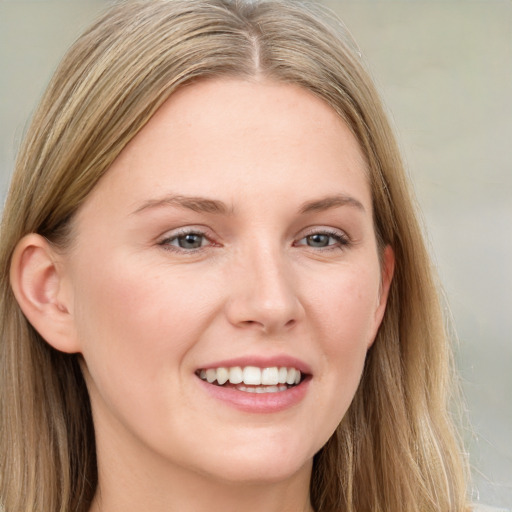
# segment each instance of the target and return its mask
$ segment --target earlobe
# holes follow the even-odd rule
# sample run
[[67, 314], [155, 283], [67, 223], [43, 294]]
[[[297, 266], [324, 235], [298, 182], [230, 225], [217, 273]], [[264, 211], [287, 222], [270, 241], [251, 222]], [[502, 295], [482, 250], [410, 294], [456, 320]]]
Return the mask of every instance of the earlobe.
[[63, 291], [63, 276], [59, 264], [59, 256], [49, 242], [42, 236], [33, 233], [24, 237], [17, 245], [12, 257], [10, 273], [11, 285], [18, 304], [30, 323], [49, 344], [58, 350], [70, 353], [79, 352], [79, 346], [74, 326], [74, 321], [69, 302], [71, 297], [66, 297]]
[[389, 245], [384, 248], [382, 259], [381, 280], [380, 302], [385, 306], [389, 293], [390, 288], [394, 273], [395, 265], [395, 257], [393, 249]]
[[381, 270], [381, 280], [377, 308], [375, 314], [375, 325], [369, 348], [373, 342], [376, 336], [384, 315], [395, 268], [395, 257], [393, 249], [389, 245], [384, 248], [382, 257]]

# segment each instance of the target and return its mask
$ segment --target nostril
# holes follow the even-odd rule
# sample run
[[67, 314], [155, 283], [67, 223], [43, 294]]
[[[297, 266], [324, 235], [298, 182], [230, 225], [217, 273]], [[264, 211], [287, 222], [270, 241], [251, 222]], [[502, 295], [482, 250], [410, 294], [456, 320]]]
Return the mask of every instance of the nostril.
[[276, 291], [265, 287], [261, 286], [254, 288], [249, 287], [239, 292], [233, 293], [227, 302], [225, 311], [227, 318], [232, 325], [242, 328], [253, 330], [257, 329], [267, 333], [276, 332], [283, 329], [288, 330], [300, 322], [303, 312], [302, 305], [295, 294], [288, 290], [286, 294], [282, 293], [278, 296], [270, 296], [270, 293]]
[[[261, 321], [253, 320], [245, 320], [241, 322], [240, 321], [239, 326], [251, 329], [256, 329], [260, 330], [265, 333], [269, 333], [274, 330], [280, 328], [276, 325], [274, 325], [270, 322]], [[295, 319], [291, 319], [281, 325], [283, 329], [289, 329], [293, 327], [297, 322]]]

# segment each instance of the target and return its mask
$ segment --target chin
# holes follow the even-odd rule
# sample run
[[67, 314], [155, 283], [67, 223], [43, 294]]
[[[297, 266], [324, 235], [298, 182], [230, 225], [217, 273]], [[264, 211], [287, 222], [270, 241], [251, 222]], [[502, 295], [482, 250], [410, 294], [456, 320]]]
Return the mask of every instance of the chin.
[[308, 482], [311, 471], [313, 458], [302, 461], [286, 461], [282, 460], [278, 457], [270, 457], [263, 461], [245, 460], [237, 460], [216, 470], [215, 475], [225, 482], [232, 484], [262, 485], [279, 483], [293, 478], [302, 473], [307, 476]]
[[308, 480], [312, 468], [313, 456], [316, 451], [303, 445], [299, 446], [285, 442], [258, 444], [255, 439], [252, 446], [245, 449], [234, 444], [228, 449], [222, 450], [219, 454], [210, 453], [203, 469], [207, 473], [216, 475], [226, 482], [237, 483], [255, 484], [276, 483], [290, 479], [301, 473], [306, 474]]

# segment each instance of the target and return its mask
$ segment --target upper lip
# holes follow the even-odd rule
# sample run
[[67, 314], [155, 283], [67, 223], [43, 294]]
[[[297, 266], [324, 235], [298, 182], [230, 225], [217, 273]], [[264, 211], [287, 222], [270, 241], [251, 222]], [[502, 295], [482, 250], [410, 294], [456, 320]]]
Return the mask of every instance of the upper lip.
[[247, 355], [243, 356], [210, 362], [198, 368], [198, 369], [221, 368], [242, 367], [252, 366], [262, 368], [281, 367], [294, 368], [301, 371], [302, 374], [311, 374], [312, 372], [310, 366], [300, 359], [287, 355], [279, 355], [270, 357], [258, 355]]

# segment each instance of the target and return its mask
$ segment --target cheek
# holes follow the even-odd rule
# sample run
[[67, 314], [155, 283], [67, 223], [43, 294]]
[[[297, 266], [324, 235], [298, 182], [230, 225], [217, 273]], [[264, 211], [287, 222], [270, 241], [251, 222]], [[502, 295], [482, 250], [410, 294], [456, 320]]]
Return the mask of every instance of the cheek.
[[331, 274], [324, 279], [323, 285], [315, 295], [310, 294], [314, 301], [311, 306], [315, 311], [315, 318], [318, 324], [318, 328], [322, 330], [330, 351], [335, 352], [360, 348], [365, 352], [373, 340], [378, 304], [380, 279], [380, 275], [377, 265], [369, 265], [347, 269], [341, 272]]
[[172, 281], [161, 266], [138, 265], [126, 258], [118, 258], [94, 274], [81, 279], [76, 296], [76, 323], [83, 349], [84, 371], [95, 415], [95, 421], [98, 431], [132, 431], [155, 447], [168, 445], [170, 441], [165, 438], [170, 429], [180, 430], [174, 423], [188, 407], [190, 370], [189, 356], [214, 315], [216, 300], [201, 282], [175, 272]]
[[331, 413], [331, 423], [335, 428], [346, 412], [358, 387], [368, 349], [372, 342], [375, 325], [375, 315], [378, 303], [379, 289], [379, 272], [372, 271], [372, 265], [369, 272], [365, 267], [339, 273], [325, 282], [321, 294], [316, 294], [315, 303], [311, 305], [315, 312], [314, 316], [315, 330], [322, 335], [317, 338], [321, 340], [325, 371], [320, 377], [325, 385], [324, 389], [328, 390], [327, 394], [317, 397]]
[[[173, 339], [173, 347], [179, 350], [184, 335], [193, 330], [201, 321], [201, 312], [205, 312], [209, 297], [205, 294], [200, 282], [175, 273], [171, 276], [166, 275], [166, 268], [133, 263], [129, 261], [119, 262], [123, 259], [118, 257], [118, 264], [114, 261], [107, 267], [103, 266], [100, 272], [81, 278], [83, 274], [77, 272], [77, 278], [82, 282], [78, 293], [77, 312], [78, 323], [84, 328], [84, 340], [102, 337], [109, 332], [112, 337], [109, 343], [121, 345], [124, 351], [131, 343], [146, 348], [153, 346], [157, 351], [160, 345], [169, 345], [169, 340]], [[152, 339], [158, 333], [158, 339]], [[89, 332], [94, 328], [96, 332]]]
[[210, 320], [214, 306], [212, 297], [206, 293], [199, 282], [174, 274], [172, 280], [166, 276], [165, 269], [157, 266], [136, 265], [127, 258], [110, 259], [111, 263], [92, 275], [77, 274], [80, 284], [76, 294], [75, 317], [83, 355], [90, 374], [99, 387], [110, 388], [113, 393], [115, 388], [135, 394], [140, 398], [146, 396], [162, 380], [169, 381], [169, 375], [178, 382], [183, 360], [197, 341], [203, 328]]

